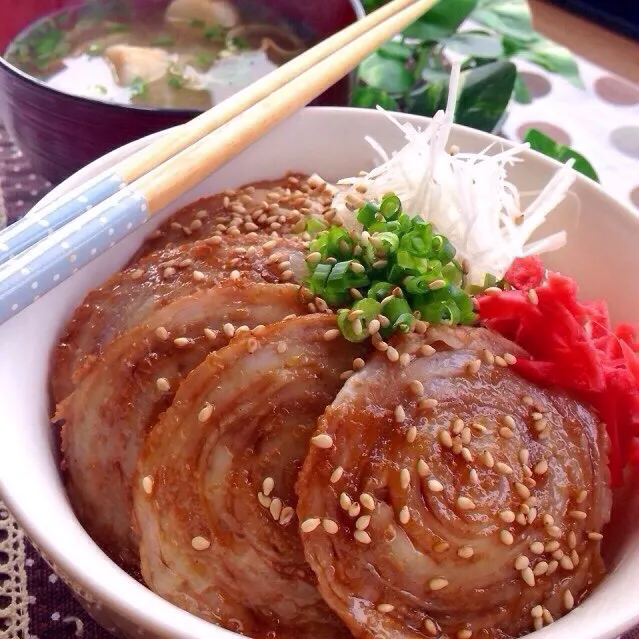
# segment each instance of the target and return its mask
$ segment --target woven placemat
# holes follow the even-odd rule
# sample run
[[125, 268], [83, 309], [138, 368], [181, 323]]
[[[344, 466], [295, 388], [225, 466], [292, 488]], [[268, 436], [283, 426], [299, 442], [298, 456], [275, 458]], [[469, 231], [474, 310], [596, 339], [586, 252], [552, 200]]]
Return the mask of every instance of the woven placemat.
[[[83, 610], [70, 591], [38, 554], [4, 505], [0, 500], [0, 636], [4, 639], [71, 639], [77, 637], [85, 639], [112, 639], [112, 635], [97, 625]], [[6, 219], [10, 223], [20, 217], [51, 188], [51, 184], [35, 174], [22, 154], [12, 143], [5, 130], [0, 126], [0, 229]], [[626, 635], [623, 639], [639, 639], [639, 628]]]

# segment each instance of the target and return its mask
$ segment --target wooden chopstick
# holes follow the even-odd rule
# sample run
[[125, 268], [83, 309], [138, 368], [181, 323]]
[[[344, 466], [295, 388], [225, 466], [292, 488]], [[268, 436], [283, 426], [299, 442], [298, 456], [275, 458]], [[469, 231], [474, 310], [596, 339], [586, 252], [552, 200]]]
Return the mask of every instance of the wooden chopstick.
[[341, 77], [345, 75], [373, 50], [428, 10], [436, 0], [414, 0], [405, 8], [400, 0], [393, 0], [387, 7], [401, 7], [385, 20], [338, 49], [264, 100], [257, 103], [217, 130], [211, 133], [103, 202], [82, 214], [75, 220], [56, 231], [36, 245], [0, 267], [0, 323], [6, 321], [114, 245], [147, 222], [151, 216], [161, 210], [180, 195], [186, 192], [289, 115], [302, 107]]
[[415, 0], [395, 0], [323, 41], [191, 121], [168, 132], [158, 140], [125, 159], [112, 168], [81, 186], [49, 203], [11, 226], [0, 234], [0, 265], [34, 245], [52, 232], [65, 225], [90, 208], [95, 206], [176, 154], [199, 140], [297, 77], [340, 48], [382, 22], [402, 8], [412, 5]]

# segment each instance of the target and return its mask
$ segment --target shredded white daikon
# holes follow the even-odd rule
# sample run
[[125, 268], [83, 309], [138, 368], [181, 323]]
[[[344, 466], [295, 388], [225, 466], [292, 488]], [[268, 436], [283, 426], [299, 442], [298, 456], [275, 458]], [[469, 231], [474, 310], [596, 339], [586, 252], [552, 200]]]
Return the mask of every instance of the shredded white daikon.
[[[409, 123], [401, 123], [391, 114], [378, 107], [404, 134], [408, 144], [391, 156], [372, 138], [365, 138], [383, 159], [383, 163], [365, 175], [339, 180], [342, 187], [334, 197], [333, 205], [346, 228], [362, 230], [356, 219], [353, 202], [362, 199], [378, 199], [391, 191], [399, 197], [407, 214], [418, 215], [432, 224], [437, 231], [445, 235], [457, 250], [458, 257], [465, 259], [469, 283], [482, 285], [486, 272], [501, 278], [515, 258], [555, 250], [566, 244], [566, 235], [563, 231], [529, 243], [530, 237], [543, 223], [548, 215], [566, 196], [575, 178], [572, 162], [563, 166], [529, 206], [521, 211], [519, 190], [507, 178], [507, 167], [522, 160], [518, 156], [528, 145], [524, 144], [490, 155], [494, 143], [479, 153], [449, 152], [449, 138], [453, 124], [460, 73], [459, 64], [452, 69], [448, 101], [445, 111], [437, 112], [425, 130], [419, 130]], [[366, 187], [365, 196], [361, 194], [362, 186]]]

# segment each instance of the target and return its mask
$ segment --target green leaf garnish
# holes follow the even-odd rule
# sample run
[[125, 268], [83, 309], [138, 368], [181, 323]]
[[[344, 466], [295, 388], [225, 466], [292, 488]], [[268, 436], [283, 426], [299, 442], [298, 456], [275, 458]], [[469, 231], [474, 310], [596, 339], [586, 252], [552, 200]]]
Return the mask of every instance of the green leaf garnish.
[[167, 77], [167, 82], [168, 86], [174, 89], [178, 89], [184, 86], [186, 82], [185, 78], [181, 75], [174, 73], [169, 73]]
[[235, 36], [231, 38], [229, 43], [232, 48], [239, 50], [246, 50], [250, 49], [250, 45], [247, 39], [239, 36]]
[[570, 148], [557, 142], [542, 132], [536, 129], [528, 129], [524, 137], [524, 141], [530, 144], [531, 148], [563, 163], [570, 159], [574, 160], [573, 168], [577, 171], [599, 183], [598, 175], [587, 159], [582, 155]]
[[152, 46], [170, 46], [174, 44], [175, 40], [171, 35], [167, 34], [161, 34], [151, 41]]
[[405, 30], [405, 35], [411, 38], [416, 38], [423, 41], [437, 41], [452, 35], [477, 6], [477, 0], [440, 0], [417, 21]]
[[200, 28], [204, 28], [205, 26], [205, 21], [199, 18], [193, 18], [189, 21], [189, 25], [193, 27]]
[[148, 86], [147, 82], [141, 77], [137, 76], [133, 80], [130, 86], [131, 90], [131, 95], [134, 97], [141, 97], [146, 93]]
[[101, 43], [97, 42], [92, 42], [87, 45], [86, 53], [90, 55], [100, 55], [104, 52], [104, 47]]
[[385, 57], [377, 53], [373, 53], [364, 60], [358, 70], [359, 78], [371, 87], [389, 93], [404, 93], [410, 89], [414, 80], [413, 75], [400, 60]]
[[107, 21], [104, 25], [104, 27], [108, 33], [120, 33], [129, 31], [129, 26], [125, 23], [114, 21]]
[[223, 40], [225, 36], [225, 32], [223, 28], [218, 25], [205, 28], [203, 32], [204, 37], [212, 41], [218, 41]]
[[455, 250], [448, 239], [419, 217], [411, 217], [403, 212], [401, 202], [395, 194], [389, 192], [378, 202], [366, 201], [356, 210], [356, 217], [363, 227], [363, 232], [348, 231], [340, 226], [331, 226], [320, 231], [310, 243], [307, 259], [309, 274], [305, 282], [312, 292], [337, 310], [337, 323], [344, 337], [351, 341], [361, 341], [378, 331], [384, 338], [396, 331], [409, 331], [417, 316], [429, 321], [448, 323], [472, 323], [475, 319], [471, 298], [463, 289], [463, 273], [455, 257]]

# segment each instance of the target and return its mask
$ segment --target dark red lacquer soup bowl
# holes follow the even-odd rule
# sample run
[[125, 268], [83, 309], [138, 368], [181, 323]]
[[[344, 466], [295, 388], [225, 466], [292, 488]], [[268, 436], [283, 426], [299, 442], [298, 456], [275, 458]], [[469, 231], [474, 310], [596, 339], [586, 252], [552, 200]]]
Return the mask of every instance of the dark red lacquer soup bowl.
[[[0, 101], [0, 118], [37, 173], [54, 183], [60, 182], [90, 162], [110, 151], [133, 140], [187, 121], [202, 111], [206, 106], [184, 108], [123, 104], [94, 95], [90, 97], [71, 94], [32, 75], [7, 52], [12, 43], [30, 33], [29, 26], [47, 16], [69, 15], [72, 21], [88, 6], [80, 0], [19, 0], [6, 8], [0, 21]], [[255, 5], [264, 5], [265, 9], [295, 28], [297, 35], [306, 34], [305, 43], [310, 45], [329, 36], [353, 22], [364, 14], [360, 0], [230, 0], [233, 5], [248, 1]], [[91, 7], [103, 5], [109, 10], [114, 1], [126, 6], [131, 15], [144, 16], [146, 12], [161, 11], [170, 4], [170, 0], [91, 0]], [[318, 98], [313, 104], [341, 106], [347, 104], [351, 78], [345, 78]], [[37, 46], [47, 49], [52, 45], [45, 34]]]

